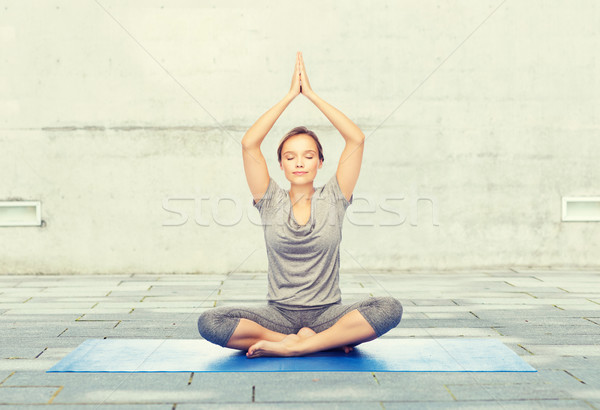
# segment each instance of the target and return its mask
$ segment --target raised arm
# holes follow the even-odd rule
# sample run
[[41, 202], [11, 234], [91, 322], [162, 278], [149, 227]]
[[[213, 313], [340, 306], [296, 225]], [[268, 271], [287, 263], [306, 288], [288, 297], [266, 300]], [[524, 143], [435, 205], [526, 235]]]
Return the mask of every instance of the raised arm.
[[260, 148], [262, 142], [276, 121], [294, 98], [300, 93], [300, 81], [299, 77], [300, 67], [299, 53], [297, 53], [295, 67], [290, 90], [285, 97], [261, 116], [247, 131], [241, 140], [244, 168], [248, 185], [254, 199], [255, 203], [261, 199], [267, 190], [270, 178], [265, 159]]
[[301, 93], [305, 95], [310, 101], [314, 103], [340, 133], [346, 142], [345, 147], [341, 154], [336, 173], [336, 177], [341, 190], [347, 200], [350, 200], [353, 191], [359, 176], [363, 154], [365, 137], [360, 128], [340, 111], [326, 102], [315, 93], [312, 89], [309, 83], [301, 52], [300, 54], [300, 67]]

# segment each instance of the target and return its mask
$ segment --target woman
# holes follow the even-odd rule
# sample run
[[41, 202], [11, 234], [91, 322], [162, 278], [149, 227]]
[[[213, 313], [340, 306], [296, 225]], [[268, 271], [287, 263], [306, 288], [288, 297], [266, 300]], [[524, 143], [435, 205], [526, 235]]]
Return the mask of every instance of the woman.
[[[199, 332], [205, 339], [222, 346], [247, 351], [246, 356], [250, 358], [262, 356], [298, 356], [329, 349], [341, 348], [347, 353], [356, 345], [377, 338], [398, 324], [402, 315], [402, 305], [393, 297], [374, 297], [352, 304], [342, 304], [339, 286], [339, 246], [342, 236], [341, 231], [345, 210], [352, 202], [352, 192], [359, 176], [365, 137], [359, 128], [343, 114], [316, 95], [309, 83], [301, 52], [298, 52], [290, 90], [284, 98], [259, 118], [243, 137], [242, 142], [244, 167], [248, 184], [254, 198], [253, 205], [259, 210], [263, 224], [268, 260], [268, 305], [261, 307], [219, 307], [203, 312], [198, 321]], [[346, 142], [336, 172], [324, 186], [314, 189], [313, 182], [324, 160], [321, 144], [315, 134], [304, 127], [293, 128], [281, 141], [277, 151], [280, 167], [291, 184], [290, 191], [284, 191], [270, 176], [259, 145], [287, 106], [300, 92], [316, 105], [338, 130]]]

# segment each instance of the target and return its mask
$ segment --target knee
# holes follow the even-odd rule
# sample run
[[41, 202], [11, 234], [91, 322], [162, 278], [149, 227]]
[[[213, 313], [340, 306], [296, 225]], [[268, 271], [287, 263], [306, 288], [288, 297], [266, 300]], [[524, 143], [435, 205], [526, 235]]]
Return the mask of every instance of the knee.
[[402, 317], [403, 311], [403, 307], [400, 301], [396, 298], [389, 296], [391, 297], [381, 297], [379, 301], [380, 307], [382, 311], [386, 312], [389, 319], [393, 324], [392, 328], [396, 326], [400, 323]]
[[402, 305], [396, 298], [390, 297], [372, 297], [366, 301], [366, 302], [359, 310], [375, 331], [378, 337], [386, 333], [400, 323], [403, 311]]
[[205, 339], [213, 343], [217, 343], [218, 336], [220, 328], [223, 324], [224, 319], [222, 315], [214, 309], [210, 309], [202, 313], [199, 317], [197, 322], [198, 330], [201, 336]]
[[389, 297], [390, 301], [389, 303], [390, 305], [390, 309], [393, 313], [393, 317], [397, 320], [396, 325], [400, 323], [402, 317], [403, 311], [403, 307], [401, 303], [398, 299], [391, 297]]
[[213, 319], [214, 314], [212, 310], [207, 310], [200, 315], [197, 322], [198, 329], [201, 336], [205, 338], [205, 334], [207, 333], [210, 326], [210, 324], [214, 322], [214, 317]]

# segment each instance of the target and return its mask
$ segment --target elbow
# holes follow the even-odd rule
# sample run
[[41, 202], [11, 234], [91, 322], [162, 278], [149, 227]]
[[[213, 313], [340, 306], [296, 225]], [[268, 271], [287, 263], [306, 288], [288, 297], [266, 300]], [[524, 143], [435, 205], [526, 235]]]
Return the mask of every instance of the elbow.
[[350, 143], [358, 145], [362, 144], [365, 140], [366, 138], [364, 134], [360, 128], [356, 127], [354, 127], [354, 128], [343, 133], [342, 134], [342, 135], [347, 143]]
[[360, 134], [350, 137], [346, 138], [346, 142], [348, 143], [352, 143], [354, 145], [362, 145], [364, 142], [366, 138], [362, 132]]
[[249, 150], [254, 149], [260, 147], [260, 144], [256, 144], [255, 142], [252, 142], [242, 139], [241, 144], [242, 149], [245, 150]]

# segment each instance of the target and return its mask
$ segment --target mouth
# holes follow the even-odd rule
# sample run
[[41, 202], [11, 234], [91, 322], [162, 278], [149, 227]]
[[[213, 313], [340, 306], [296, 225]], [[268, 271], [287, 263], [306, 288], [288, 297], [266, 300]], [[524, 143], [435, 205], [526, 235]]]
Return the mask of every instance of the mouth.
[[294, 175], [303, 175], [307, 173], [308, 172], [293, 172]]

